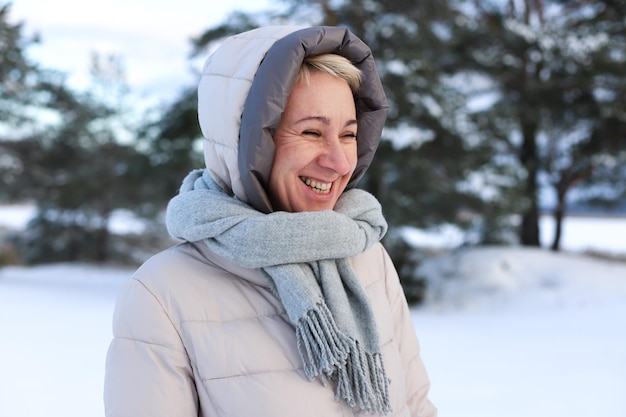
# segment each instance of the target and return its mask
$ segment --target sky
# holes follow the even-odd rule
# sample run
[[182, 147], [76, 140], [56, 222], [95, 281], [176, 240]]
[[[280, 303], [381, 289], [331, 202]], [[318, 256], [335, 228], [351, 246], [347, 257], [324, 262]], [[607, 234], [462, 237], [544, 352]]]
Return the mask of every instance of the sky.
[[[182, 86], [188, 86], [196, 81], [187, 58], [190, 51], [190, 39], [198, 35], [208, 28], [223, 21], [230, 12], [237, 9], [255, 11], [267, 9], [272, 4], [272, 0], [237, 0], [202, 2], [191, 0], [159, 1], [137, 0], [113, 0], [102, 2], [79, 0], [14, 0], [11, 9], [12, 22], [24, 22], [24, 30], [26, 34], [40, 33], [42, 43], [31, 48], [31, 58], [45, 67], [60, 70], [68, 74], [71, 86], [81, 89], [89, 85], [89, 65], [91, 52], [121, 55], [125, 63], [127, 80], [132, 90], [140, 99], [149, 102], [169, 101], [175, 97]], [[202, 60], [194, 65], [201, 65]]]

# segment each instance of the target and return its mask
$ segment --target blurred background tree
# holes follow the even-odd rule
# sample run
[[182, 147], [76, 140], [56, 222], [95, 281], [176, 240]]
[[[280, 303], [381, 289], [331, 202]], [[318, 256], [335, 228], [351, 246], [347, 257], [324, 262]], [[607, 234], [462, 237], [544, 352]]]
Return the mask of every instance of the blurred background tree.
[[559, 250], [562, 221], [567, 209], [568, 197], [574, 194], [572, 201], [585, 201], [585, 195], [573, 191], [600, 181], [599, 175], [593, 175], [608, 161], [601, 155], [612, 154], [623, 162], [624, 138], [624, 102], [619, 95], [625, 84], [626, 26], [623, 18], [626, 4], [620, 1], [526, 1], [475, 2], [472, 12], [464, 15], [454, 55], [462, 60], [462, 70], [480, 75], [488, 81], [485, 91], [492, 99], [490, 106], [474, 113], [471, 118], [483, 136], [494, 142], [501, 142], [504, 153], [516, 157], [522, 169], [523, 196], [519, 201], [522, 215], [519, 236], [520, 244], [539, 247], [540, 191], [552, 189], [556, 234], [551, 248]]
[[154, 173], [151, 149], [140, 134], [147, 119], [136, 120], [127, 100], [128, 88], [124, 79], [124, 65], [121, 57], [92, 55], [91, 60], [93, 84], [86, 92], [77, 92], [67, 88], [64, 74], [42, 68], [28, 61], [26, 50], [36, 39], [26, 39], [21, 32], [21, 25], [10, 25], [8, 18], [9, 6], [3, 6], [0, 15], [0, 30], [6, 42], [0, 43], [0, 71], [1, 81], [0, 110], [2, 117], [0, 136], [0, 176], [2, 183], [0, 198], [5, 201], [28, 201], [36, 204], [36, 214], [29, 224], [26, 232], [13, 238], [22, 262], [33, 263], [60, 261], [93, 261], [102, 262], [123, 259], [129, 255], [119, 241], [111, 241], [111, 216], [117, 210], [126, 209], [151, 219], [161, 212], [167, 200], [162, 189], [150, 183], [160, 184]]

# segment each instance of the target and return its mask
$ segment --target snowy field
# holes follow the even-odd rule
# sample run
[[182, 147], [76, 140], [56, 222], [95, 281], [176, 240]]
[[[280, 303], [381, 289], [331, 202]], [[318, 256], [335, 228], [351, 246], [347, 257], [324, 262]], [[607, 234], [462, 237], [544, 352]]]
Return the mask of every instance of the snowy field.
[[[430, 280], [432, 289], [427, 305], [412, 312], [415, 326], [422, 345], [422, 354], [432, 381], [431, 398], [439, 408], [441, 417], [626, 417], [626, 263], [589, 258], [571, 253], [555, 254], [542, 250], [518, 248], [480, 248], [453, 252], [423, 265], [419, 272]], [[8, 267], [0, 269], [0, 417], [103, 417], [102, 393], [105, 355], [111, 335], [111, 318], [116, 294], [133, 271], [128, 270], [69, 264], [58, 264], [30, 268]], [[626, 254], [626, 221], [614, 218], [611, 225], [589, 219], [580, 219], [579, 226], [566, 229], [564, 246], [572, 251], [592, 249]]]

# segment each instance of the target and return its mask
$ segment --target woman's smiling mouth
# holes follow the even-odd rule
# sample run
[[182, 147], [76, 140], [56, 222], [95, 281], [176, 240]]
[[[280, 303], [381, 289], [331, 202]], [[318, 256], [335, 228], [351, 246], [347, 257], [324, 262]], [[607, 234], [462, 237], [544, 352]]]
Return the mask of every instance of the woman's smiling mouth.
[[306, 177], [300, 177], [301, 180], [309, 187], [315, 192], [319, 194], [328, 194], [330, 191], [332, 186], [332, 182], [324, 183], [316, 181]]

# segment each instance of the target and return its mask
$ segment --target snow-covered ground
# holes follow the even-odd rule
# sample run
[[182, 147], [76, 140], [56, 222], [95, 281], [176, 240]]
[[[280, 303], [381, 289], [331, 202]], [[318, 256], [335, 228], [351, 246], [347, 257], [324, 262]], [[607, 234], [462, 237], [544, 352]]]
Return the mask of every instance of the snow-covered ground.
[[0, 417], [35, 417], [39, 416], [60, 417], [90, 417], [103, 416], [102, 395], [104, 372], [104, 359], [111, 334], [111, 318], [115, 297], [122, 283], [128, 279], [130, 271], [77, 265], [62, 264], [29, 268], [15, 267], [0, 268]]
[[[432, 381], [431, 398], [439, 408], [441, 417], [626, 417], [626, 263], [589, 258], [570, 253], [555, 254], [544, 250], [520, 248], [491, 248], [462, 249], [429, 261], [418, 271], [432, 283], [428, 303], [412, 311], [415, 327], [422, 345], [422, 354]], [[102, 395], [105, 355], [111, 335], [111, 317], [117, 292], [130, 276], [131, 270], [71, 264], [56, 264], [29, 268], [12, 266], [0, 269], [0, 417], [94, 417], [103, 415]], [[584, 228], [570, 227], [563, 238], [584, 243], [571, 250], [594, 249], [626, 254], [625, 223], [617, 218], [607, 232], [590, 218]]]
[[442, 417], [622, 417], [626, 414], [626, 264], [534, 249], [475, 248], [457, 252], [430, 262], [419, 269], [422, 275], [430, 277], [433, 285], [427, 306], [413, 312], [415, 327], [421, 340], [423, 356], [431, 375], [433, 401], [437, 403]]

